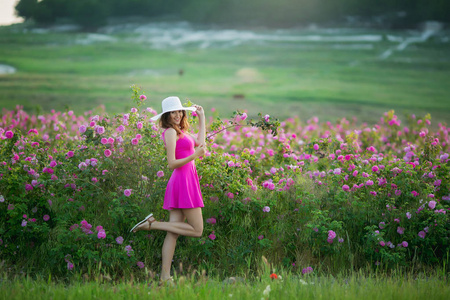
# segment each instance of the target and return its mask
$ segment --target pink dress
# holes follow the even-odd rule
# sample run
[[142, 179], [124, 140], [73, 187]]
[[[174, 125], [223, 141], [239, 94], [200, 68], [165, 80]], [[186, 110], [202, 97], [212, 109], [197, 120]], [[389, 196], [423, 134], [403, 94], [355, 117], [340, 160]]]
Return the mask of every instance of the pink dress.
[[[174, 169], [172, 174], [168, 182], [164, 199], [163, 209], [170, 210], [175, 208], [179, 209], [183, 209], [200, 207], [204, 207], [203, 198], [201, 193], [198, 175], [196, 169], [194, 159], [186, 164], [178, 168]], [[176, 142], [175, 155], [175, 159], [181, 159], [187, 157], [195, 152], [194, 148], [195, 142], [193, 138], [188, 134], [183, 133]], [[161, 134], [165, 144], [165, 134], [166, 130]]]

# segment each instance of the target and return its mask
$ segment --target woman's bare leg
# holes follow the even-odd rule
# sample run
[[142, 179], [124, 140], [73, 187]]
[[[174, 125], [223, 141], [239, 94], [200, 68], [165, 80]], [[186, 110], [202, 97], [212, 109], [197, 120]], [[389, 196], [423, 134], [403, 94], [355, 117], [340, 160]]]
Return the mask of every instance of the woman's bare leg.
[[[172, 261], [177, 239], [179, 235], [195, 237], [201, 237], [203, 230], [203, 220], [201, 208], [193, 208], [191, 209], [175, 209], [170, 211], [170, 218], [169, 222], [159, 222], [154, 219], [154, 217], [148, 218], [153, 223], [145, 222], [138, 227], [135, 231], [144, 230], [157, 230], [168, 231], [162, 249], [162, 263], [161, 280], [166, 280], [170, 278], [170, 272]], [[183, 222], [187, 218], [187, 223]]]
[[190, 209], [180, 209], [187, 220], [187, 223], [183, 222], [160, 222], [156, 221], [151, 224], [151, 227], [147, 225], [147, 229], [141, 228], [147, 230], [159, 230], [171, 232], [180, 235], [194, 237], [201, 237], [203, 230], [203, 220], [201, 208], [194, 208]]
[[[183, 222], [174, 221], [166, 222], [159, 222], [155, 220], [151, 225], [147, 222], [145, 222], [136, 228], [135, 232], [142, 230], [160, 230], [174, 233], [180, 235], [194, 237], [201, 237], [203, 230], [203, 220], [202, 215], [201, 208], [194, 208], [190, 209], [180, 209], [187, 220], [187, 223]], [[153, 221], [155, 217], [151, 216], [148, 220]]]
[[[167, 233], [162, 249], [162, 261], [161, 280], [165, 281], [170, 278], [170, 272], [174, 253], [178, 236], [178, 234], [170, 232]], [[184, 222], [185, 217], [181, 210], [175, 209], [170, 211], [169, 222]], [[153, 223], [152, 226], [153, 228]]]

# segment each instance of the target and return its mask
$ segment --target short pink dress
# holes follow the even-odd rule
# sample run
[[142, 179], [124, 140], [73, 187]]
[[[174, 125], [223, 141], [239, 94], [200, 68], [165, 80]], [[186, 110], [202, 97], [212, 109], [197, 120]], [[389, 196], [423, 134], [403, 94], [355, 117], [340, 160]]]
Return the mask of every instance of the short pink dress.
[[[203, 198], [201, 193], [198, 175], [196, 169], [194, 159], [186, 164], [178, 168], [174, 169], [172, 174], [168, 182], [164, 199], [163, 209], [170, 210], [177, 208], [178, 209], [186, 209], [191, 208], [204, 207]], [[176, 142], [175, 155], [175, 159], [181, 159], [193, 154], [195, 151], [194, 147], [195, 143], [194, 139], [188, 134], [183, 133]], [[165, 144], [165, 134], [166, 130], [161, 134]]]

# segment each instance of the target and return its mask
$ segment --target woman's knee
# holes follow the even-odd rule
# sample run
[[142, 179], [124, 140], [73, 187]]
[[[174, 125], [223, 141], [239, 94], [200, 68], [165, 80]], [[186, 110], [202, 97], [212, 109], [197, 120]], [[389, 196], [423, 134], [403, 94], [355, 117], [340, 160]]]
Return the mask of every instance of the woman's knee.
[[193, 236], [197, 237], [201, 237], [203, 233], [203, 224], [200, 224], [202, 225], [197, 227], [199, 228], [195, 228], [195, 235]]

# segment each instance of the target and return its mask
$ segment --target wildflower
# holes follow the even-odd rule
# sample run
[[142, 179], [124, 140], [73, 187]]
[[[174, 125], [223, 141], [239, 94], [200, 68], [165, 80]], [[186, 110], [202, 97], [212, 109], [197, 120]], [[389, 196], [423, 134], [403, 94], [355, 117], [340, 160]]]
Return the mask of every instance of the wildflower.
[[104, 239], [106, 238], [106, 234], [105, 230], [102, 229], [98, 231], [97, 238], [100, 239]]
[[70, 158], [74, 156], [74, 152], [72, 151], [68, 151], [66, 155], [68, 155], [66, 156]]
[[138, 260], [137, 265], [140, 269], [143, 269], [145, 266], [143, 262], [139, 261]]
[[404, 248], [408, 247], [408, 243], [405, 241], [404, 240], [401, 244]]
[[129, 197], [131, 195], [132, 191], [131, 189], [125, 189], [124, 191], [124, 195], [127, 197]]
[[7, 137], [5, 138], [12, 139], [14, 135], [15, 134], [11, 131], [6, 131], [5, 136]]
[[138, 122], [136, 125], [138, 129], [142, 129], [143, 127], [143, 123], [142, 122]]
[[434, 209], [436, 206], [436, 201], [429, 201], [428, 205], [430, 209]]
[[265, 122], [269, 122], [269, 119], [270, 117], [267, 113], [264, 117]]
[[111, 156], [112, 153], [111, 150], [107, 149], [104, 151], [104, 155], [107, 157]]
[[133, 138], [131, 141], [131, 142], [133, 145], [137, 145], [139, 142], [139, 140], [137, 138]]
[[371, 180], [367, 180], [369, 181], [366, 181], [365, 185], [368, 186], [372, 186], [373, 185], [373, 181]]
[[245, 112], [240, 116], [240, 120], [243, 121], [246, 119], [247, 119], [247, 115]]
[[411, 194], [415, 197], [416, 197], [420, 194], [415, 191], [412, 191]]
[[131, 108], [131, 112], [133, 113], [137, 113], [139, 111], [135, 108]]
[[383, 248], [385, 246], [385, 242], [384, 241], [380, 241], [379, 243]]
[[50, 216], [48, 215], [44, 215], [43, 218], [44, 221], [48, 221], [50, 218]]
[[122, 244], [124, 240], [122, 236], [120, 236], [115, 239], [115, 240], [117, 244]]
[[216, 219], [214, 218], [209, 218], [205, 221], [209, 224], [216, 224]]
[[208, 237], [212, 240], [215, 240], [216, 239], [216, 235], [214, 234], [214, 230]]
[[22, 220], [21, 226], [23, 227], [27, 226], [27, 221], [26, 220]]
[[313, 272], [313, 268], [312, 267], [309, 267], [302, 269], [302, 274], [309, 274], [309, 273]]
[[278, 278], [277, 274], [273, 273], [270, 275], [270, 277], [273, 281], [273, 279], [278, 279]]
[[402, 227], [397, 227], [397, 231], [399, 234], [403, 234], [404, 232], [404, 228]]
[[338, 241], [339, 243], [343, 243], [344, 241], [344, 239], [343, 238], [339, 238]]
[[119, 132], [123, 132], [125, 129], [126, 128], [122, 125], [121, 125], [115, 129], [117, 130], [115, 131]]
[[313, 149], [314, 147], [314, 150], [318, 151], [320, 148], [318, 144], [314, 144]]
[[263, 235], [259, 235], [258, 238], [260, 240], [261, 240], [265, 237]]
[[102, 137], [101, 142], [103, 145], [108, 144], [108, 139], [107, 138], [103, 138]]
[[96, 132], [99, 134], [103, 134], [105, 132], [105, 128], [103, 126], [99, 126], [96, 128]]
[[399, 189], [395, 190], [395, 194], [396, 196], [400, 196], [401, 194], [401, 190], [397, 190]]
[[81, 125], [79, 128], [79, 132], [82, 133], [86, 132], [87, 129], [85, 125]]
[[157, 173], [157, 177], [161, 178], [162, 177], [164, 176], [164, 172], [162, 171], [158, 171]]
[[420, 231], [418, 234], [419, 237], [423, 239], [423, 237], [424, 239], [426, 235], [425, 231]]
[[73, 269], [74, 267], [74, 265], [70, 262], [67, 263], [67, 268], [69, 271]]
[[268, 285], [263, 292], [264, 297], [265, 296], [269, 296], [269, 294], [271, 290], [270, 285]]
[[233, 199], [234, 198], [234, 194], [230, 192], [227, 194], [227, 196], [228, 198]]
[[270, 212], [270, 207], [269, 206], [265, 206], [263, 209], [263, 212]]
[[342, 188], [343, 191], [349, 191], [349, 189], [350, 189], [348, 185], [343, 185]]
[[340, 175], [341, 173], [341, 169], [339, 168], [337, 168], [333, 170], [333, 173], [336, 175]]
[[372, 167], [372, 172], [378, 172], [379, 170], [378, 165], [377, 167], [376, 165]]
[[328, 233], [328, 238], [332, 239], [336, 238], [336, 234], [333, 230], [329, 230]]
[[142, 94], [142, 95], [139, 96], [139, 99], [142, 101], [146, 100], [148, 98], [146, 96]]
[[4, 202], [5, 200], [3, 195], [0, 195], [0, 202]]
[[126, 252], [127, 250], [127, 254], [130, 258], [132, 252], [134, 252], [134, 251], [131, 246], [132, 245], [127, 245], [125, 248]]
[[78, 166], [79, 169], [81, 170], [85, 170], [87, 168], [87, 164], [85, 162], [81, 162]]

